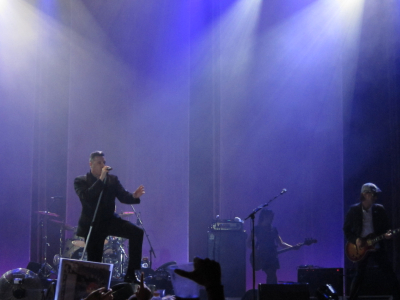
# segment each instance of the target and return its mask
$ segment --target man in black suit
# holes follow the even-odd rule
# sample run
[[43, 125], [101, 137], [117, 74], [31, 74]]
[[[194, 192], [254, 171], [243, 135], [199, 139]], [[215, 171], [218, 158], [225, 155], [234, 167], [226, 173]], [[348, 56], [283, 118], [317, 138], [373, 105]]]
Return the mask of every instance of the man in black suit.
[[102, 262], [104, 241], [107, 236], [116, 236], [129, 239], [129, 262], [127, 272], [125, 276], [124, 281], [132, 283], [138, 283], [139, 281], [135, 274], [135, 270], [141, 270], [142, 245], [143, 239], [143, 230], [130, 222], [122, 219], [115, 212], [115, 197], [122, 203], [129, 204], [140, 204], [140, 198], [145, 192], [143, 185], [139, 186], [133, 194], [124, 189], [119, 181], [117, 176], [109, 174], [111, 167], [107, 166], [103, 152], [97, 151], [91, 153], [89, 162], [90, 172], [85, 175], [75, 178], [74, 185], [75, 190], [82, 204], [82, 210], [78, 225], [77, 235], [87, 239], [90, 227], [93, 217], [100, 195], [101, 197], [97, 213], [90, 236], [87, 247], [88, 261]]
[[[365, 241], [364, 238], [370, 234], [380, 235], [384, 235], [386, 239], [391, 239], [392, 235], [390, 228], [390, 222], [383, 205], [375, 203], [381, 190], [374, 183], [365, 183], [361, 189], [360, 202], [351, 207], [346, 216], [343, 228], [344, 234], [347, 241], [359, 247], [364, 246]], [[353, 280], [351, 287], [349, 298], [350, 300], [357, 299], [357, 295], [364, 280], [368, 263], [372, 259], [382, 270], [393, 287], [393, 293], [394, 299], [399, 300], [399, 296], [400, 290], [398, 281], [386, 253], [383, 241], [375, 245], [376, 251], [371, 252], [362, 260], [356, 263], [356, 275]]]

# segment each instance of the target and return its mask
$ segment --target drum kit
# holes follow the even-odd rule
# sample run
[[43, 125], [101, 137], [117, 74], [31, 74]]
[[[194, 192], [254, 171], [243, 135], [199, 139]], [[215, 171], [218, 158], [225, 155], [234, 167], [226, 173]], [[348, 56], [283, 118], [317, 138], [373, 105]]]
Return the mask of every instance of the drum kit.
[[[60, 258], [78, 259], [82, 258], [83, 251], [86, 244], [84, 238], [76, 236], [77, 227], [70, 226], [63, 221], [57, 220], [60, 215], [46, 211], [38, 211], [37, 213], [39, 214], [49, 221], [60, 227], [60, 249], [59, 254], [56, 254], [53, 259], [53, 266], [58, 269]], [[122, 279], [127, 270], [129, 258], [125, 250], [126, 246], [126, 239], [124, 238], [113, 236], [109, 236], [104, 240], [103, 257], [103, 262], [105, 263], [114, 264], [113, 269], [112, 278], [117, 279]], [[54, 270], [47, 262], [47, 255], [46, 246], [44, 246], [44, 263], [46, 266], [45, 270]], [[135, 212], [123, 212], [118, 215], [122, 218], [126, 218], [132, 216]], [[73, 237], [63, 240], [64, 232], [69, 231], [73, 232]], [[47, 245], [47, 235], [45, 232], [44, 237], [44, 244]], [[87, 260], [87, 254], [86, 252], [82, 260]], [[49, 274], [41, 274], [48, 278]]]
[[[60, 216], [54, 213], [47, 211], [37, 211], [41, 218], [40, 226], [42, 230], [43, 264], [37, 275], [48, 278], [51, 274], [56, 275], [61, 257], [62, 258], [87, 260], [87, 254], [82, 258], [83, 251], [86, 245], [85, 240], [81, 237], [77, 236], [77, 226], [73, 227], [60, 220]], [[141, 273], [144, 273], [144, 281], [148, 284], [152, 284], [173, 294], [172, 288], [171, 279], [167, 271], [167, 267], [172, 264], [176, 264], [176, 262], [170, 262], [165, 264], [154, 270], [151, 268], [152, 256], [156, 257], [149, 238], [144, 228], [143, 223], [140, 217], [140, 211], [138, 214], [132, 205], [133, 212], [123, 212], [118, 215], [122, 218], [127, 218], [136, 214], [137, 220], [136, 224], [142, 228], [148, 241], [150, 248], [150, 256], [142, 258], [141, 269], [136, 275], [140, 277]], [[125, 275], [127, 270], [129, 259], [126, 253], [126, 239], [114, 236], [109, 236], [104, 240], [103, 257], [103, 263], [113, 264], [113, 268], [112, 279], [121, 280]], [[53, 267], [47, 263], [47, 248], [49, 244], [47, 242], [47, 221], [51, 222], [59, 227], [59, 254], [56, 254], [53, 259]], [[64, 234], [66, 230], [73, 233], [72, 238], [68, 238], [64, 240]]]

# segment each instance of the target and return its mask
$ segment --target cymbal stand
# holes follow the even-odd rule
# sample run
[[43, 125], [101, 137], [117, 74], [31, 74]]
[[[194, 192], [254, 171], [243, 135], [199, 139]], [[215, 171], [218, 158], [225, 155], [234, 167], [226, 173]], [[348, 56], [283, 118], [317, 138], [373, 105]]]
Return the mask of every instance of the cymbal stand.
[[[42, 236], [42, 244], [43, 262], [38, 272], [38, 275], [46, 278], [50, 276], [51, 273], [55, 273], [54, 269], [47, 262], [47, 248], [51, 245], [48, 243], [47, 230], [47, 215], [43, 217], [41, 217], [40, 224]], [[44, 224], [44, 219], [46, 219], [46, 224]]]
[[60, 239], [59, 244], [60, 245], [59, 248], [59, 254], [61, 258], [62, 255], [62, 251], [64, 244], [63, 238], [65, 230], [61, 225], [60, 228], [60, 237], [59, 235]]
[[124, 273], [124, 268], [127, 267], [127, 262], [128, 256], [125, 251], [122, 243], [119, 244], [119, 250], [118, 248], [117, 252], [119, 255], [120, 262], [120, 266], [119, 266], [121, 274]]
[[153, 254], [155, 259], [156, 257], [156, 256], [148, 235], [143, 225], [143, 223], [140, 217], [140, 213], [141, 212], [137, 213], [133, 205], [131, 205], [132, 209], [135, 214], [137, 218], [137, 220], [136, 224], [143, 229], [144, 234], [146, 237], [150, 247], [149, 254], [149, 265], [150, 269], [152, 265], [152, 256]]
[[[63, 239], [64, 241], [64, 236], [65, 228], [62, 226], [60, 226], [60, 235], [59, 248], [59, 254], [60, 258], [62, 255], [62, 251], [64, 244]], [[53, 208], [54, 208], [54, 204], [57, 202], [54, 200], [61, 200], [64, 198], [60, 196], [54, 196], [52, 197], [51, 198], [52, 201], [49, 206], [49, 210]], [[66, 222], [62, 221], [64, 225], [64, 223]]]

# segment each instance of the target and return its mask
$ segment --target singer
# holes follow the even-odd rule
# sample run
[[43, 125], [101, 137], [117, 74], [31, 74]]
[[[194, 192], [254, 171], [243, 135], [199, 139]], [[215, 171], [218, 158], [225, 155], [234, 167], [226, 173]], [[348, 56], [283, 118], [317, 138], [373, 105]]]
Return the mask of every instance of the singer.
[[90, 168], [90, 172], [85, 175], [75, 178], [74, 185], [75, 190], [82, 204], [82, 210], [78, 225], [77, 235], [87, 239], [90, 227], [100, 194], [103, 192], [91, 233], [87, 246], [87, 255], [89, 261], [102, 262], [104, 241], [107, 236], [116, 236], [129, 239], [129, 262], [127, 272], [124, 278], [124, 282], [135, 283], [140, 282], [135, 273], [135, 270], [141, 270], [141, 265], [143, 234], [143, 230], [130, 222], [122, 219], [118, 215], [114, 213], [115, 207], [115, 197], [122, 203], [129, 204], [139, 204], [141, 196], [145, 193], [144, 186], [140, 185], [133, 194], [124, 189], [117, 176], [108, 173], [112, 168], [106, 165], [104, 153], [99, 150], [90, 154], [89, 164]]

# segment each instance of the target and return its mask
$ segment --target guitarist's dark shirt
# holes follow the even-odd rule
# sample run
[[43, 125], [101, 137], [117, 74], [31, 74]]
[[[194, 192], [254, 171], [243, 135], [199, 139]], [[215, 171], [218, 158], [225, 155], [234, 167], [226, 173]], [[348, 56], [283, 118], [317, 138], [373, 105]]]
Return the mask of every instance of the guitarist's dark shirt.
[[[363, 218], [362, 205], [363, 204], [359, 203], [352, 206], [349, 210], [346, 216], [343, 228], [344, 234], [347, 241], [355, 245], [357, 238], [361, 237], [363, 224]], [[374, 230], [374, 234], [378, 235], [382, 235], [390, 229], [390, 224], [389, 219], [383, 206], [379, 204], [373, 204], [371, 208], [372, 210], [372, 218]]]
[[280, 265], [279, 266], [279, 261], [277, 255], [277, 243], [279, 235], [275, 226], [271, 228], [259, 226], [255, 226], [256, 248], [258, 257], [261, 258], [260, 265], [263, 270], [270, 268], [279, 269]]

